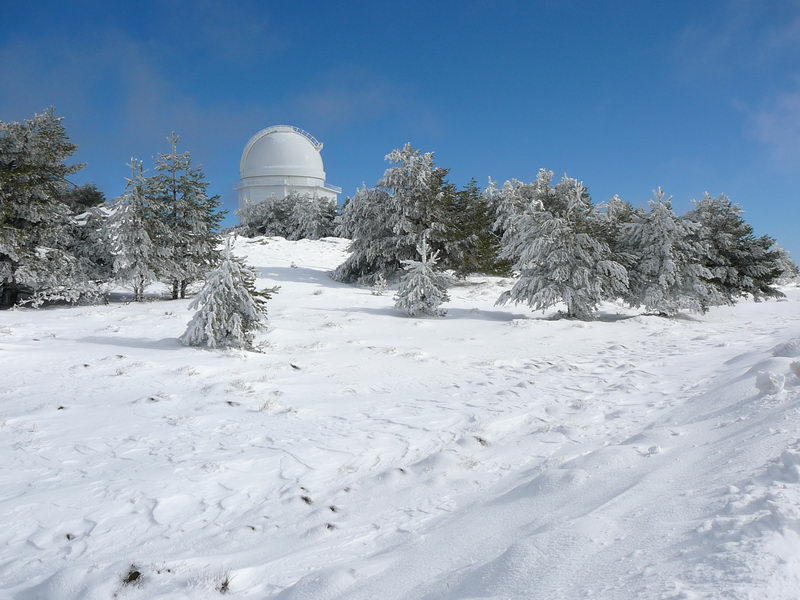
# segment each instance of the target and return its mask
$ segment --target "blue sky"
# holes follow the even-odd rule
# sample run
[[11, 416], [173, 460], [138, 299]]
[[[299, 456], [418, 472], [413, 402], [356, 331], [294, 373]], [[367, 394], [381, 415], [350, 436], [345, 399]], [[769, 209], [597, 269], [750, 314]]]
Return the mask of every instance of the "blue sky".
[[473, 176], [483, 186], [488, 178], [532, 180], [540, 166], [584, 180], [598, 203], [615, 193], [636, 204], [645, 204], [655, 186], [664, 186], [681, 212], [705, 191], [726, 193], [742, 206], [758, 233], [769, 233], [800, 258], [800, 2], [318, 2], [188, 3], [38, 2], [5, 4], [0, 25], [0, 120], [21, 120], [53, 104], [88, 166], [73, 178], [78, 182], [94, 181], [111, 199], [121, 192], [131, 155], [149, 159], [167, 147], [164, 138], [175, 129], [230, 210], [234, 207], [240, 152], [251, 135], [267, 125], [295, 123], [321, 139], [328, 180], [349, 196], [362, 181], [373, 185], [386, 167], [382, 156], [407, 141], [436, 155], [438, 164], [452, 169], [450, 179], [460, 185]]

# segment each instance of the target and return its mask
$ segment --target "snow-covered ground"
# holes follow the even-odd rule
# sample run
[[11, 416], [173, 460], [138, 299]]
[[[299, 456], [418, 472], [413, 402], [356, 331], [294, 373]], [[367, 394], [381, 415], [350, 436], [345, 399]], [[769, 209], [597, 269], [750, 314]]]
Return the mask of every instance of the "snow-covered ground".
[[238, 251], [260, 270], [260, 284], [283, 286], [270, 305], [272, 327], [262, 336], [263, 354], [207, 351], [181, 347], [176, 340], [190, 318], [186, 300], [0, 312], [0, 596], [19, 600], [192, 598], [377, 599], [800, 598], [800, 288], [786, 288], [787, 300], [715, 309], [705, 316], [663, 319], [608, 305], [594, 323], [554, 320], [524, 309], [492, 306], [509, 281], [477, 276], [453, 288], [445, 319], [410, 319], [392, 310], [392, 297], [333, 282], [326, 273], [345, 258], [346, 240], [290, 241], [274, 238], [238, 241]]

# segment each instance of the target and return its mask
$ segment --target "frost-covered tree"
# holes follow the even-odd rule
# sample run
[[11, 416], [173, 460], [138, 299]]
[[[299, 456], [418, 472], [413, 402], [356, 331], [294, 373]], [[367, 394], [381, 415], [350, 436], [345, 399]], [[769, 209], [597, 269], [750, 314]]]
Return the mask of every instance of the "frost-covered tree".
[[166, 239], [154, 241], [159, 247], [163, 247], [167, 255], [163, 270], [159, 274], [160, 278], [172, 286], [172, 298], [185, 297], [187, 285], [199, 279], [220, 260], [219, 246], [221, 239], [218, 231], [219, 225], [225, 213], [219, 210], [220, 204], [219, 196], [209, 196], [207, 192], [208, 184], [202, 169], [193, 166], [190, 152], [178, 153], [177, 148], [180, 137], [173, 131], [167, 139], [170, 144], [170, 152], [160, 154], [156, 160], [156, 173], [148, 182], [150, 190], [160, 196], [157, 200], [162, 207], [160, 217], [166, 226]]
[[706, 193], [703, 199], [695, 202], [695, 208], [685, 216], [696, 224], [694, 236], [704, 250], [703, 265], [712, 273], [711, 281], [725, 300], [731, 304], [744, 295], [751, 295], [757, 300], [771, 297], [776, 298], [784, 295], [774, 287], [781, 275], [780, 253], [772, 238], [765, 236], [756, 238], [751, 227], [742, 217], [742, 209], [723, 194], [715, 198]]
[[800, 282], [800, 269], [791, 257], [790, 253], [782, 247], [777, 247], [776, 249], [779, 255], [778, 263], [781, 273], [777, 283], [782, 284], [786, 284], [792, 282]]
[[211, 348], [227, 347], [252, 349], [254, 333], [265, 326], [267, 321], [266, 302], [278, 288], [257, 291], [255, 287], [256, 272], [233, 254], [230, 239], [218, 267], [207, 275], [205, 285], [188, 308], [197, 310], [180, 339], [183, 344], [191, 346], [203, 346]]
[[291, 232], [291, 219], [294, 206], [294, 196], [290, 195], [282, 198], [271, 197], [258, 202], [248, 202], [237, 211], [241, 224], [240, 228], [241, 234], [247, 237], [263, 236], [275, 236], [288, 237]]
[[635, 207], [628, 202], [623, 200], [615, 194], [607, 203], [598, 207], [595, 234], [609, 246], [613, 260], [625, 267], [626, 271], [630, 271], [636, 264], [636, 254], [629, 241], [622, 232], [626, 224], [632, 223], [637, 216], [641, 216], [644, 212], [639, 208]]
[[157, 280], [159, 273], [165, 270], [165, 263], [169, 258], [167, 252], [155, 244], [154, 239], [164, 239], [166, 235], [165, 227], [161, 219], [160, 206], [153, 206], [149, 200], [153, 195], [147, 193], [148, 181], [143, 174], [142, 162], [137, 159], [131, 159], [131, 176], [127, 181], [125, 193], [116, 200], [107, 226], [112, 249], [114, 279], [120, 283], [131, 287], [135, 301], [142, 301], [147, 286]]
[[66, 205], [67, 205], [72, 214], [80, 214], [85, 212], [92, 208], [98, 207], [104, 204], [106, 200], [104, 193], [94, 184], [85, 184], [81, 185], [70, 186], [59, 196], [59, 200]]
[[665, 199], [663, 190], [658, 189], [647, 213], [634, 215], [633, 221], [624, 225], [621, 232], [627, 246], [634, 255], [634, 265], [629, 271], [629, 291], [625, 299], [634, 307], [642, 306], [649, 311], [668, 316], [676, 314], [681, 309], [703, 312], [710, 306], [725, 300], [711, 282], [713, 275], [704, 265], [704, 248], [695, 238], [699, 225], [693, 221], [677, 217], [672, 210], [671, 198]]
[[447, 312], [440, 308], [443, 303], [449, 301], [447, 290], [448, 277], [435, 269], [438, 259], [438, 252], [431, 253], [427, 243], [427, 235], [423, 234], [422, 239], [417, 247], [420, 260], [403, 260], [405, 271], [402, 277], [395, 300], [395, 307], [411, 316], [426, 314], [434, 316], [443, 316]]
[[80, 213], [72, 216], [66, 230], [66, 234], [63, 238], [63, 248], [74, 260], [74, 271], [72, 279], [80, 291], [78, 301], [93, 302], [104, 299], [107, 293], [108, 284], [114, 277], [113, 266], [112, 241], [109, 237], [109, 211], [107, 207], [94, 206], [87, 209], [79, 205]]
[[445, 185], [446, 169], [436, 167], [432, 153], [422, 153], [407, 143], [403, 148], [393, 150], [385, 159], [395, 165], [387, 169], [375, 190], [365, 188], [359, 191], [346, 207], [339, 230], [352, 233], [351, 256], [333, 272], [332, 276], [339, 281], [370, 283], [379, 272], [388, 277], [401, 269], [403, 260], [412, 259], [416, 256], [416, 245], [423, 232], [427, 232], [429, 243], [432, 249], [439, 252], [440, 260], [447, 265], [458, 261], [462, 248], [458, 240], [448, 233], [448, 217]]
[[57, 116], [52, 108], [24, 122], [0, 122], [0, 307], [10, 306], [35, 295], [38, 301], [52, 298], [75, 299], [69, 290], [75, 269], [75, 259], [63, 250], [65, 230], [69, 222], [69, 208], [60, 200], [68, 186], [67, 176], [79, 170], [83, 166], [64, 164], [77, 148], [68, 140], [61, 118]]
[[518, 258], [509, 254], [509, 250], [518, 232], [518, 228], [522, 218], [527, 211], [553, 203], [551, 197], [554, 192], [551, 182], [554, 174], [546, 169], [540, 169], [535, 180], [529, 184], [516, 179], [504, 182], [502, 188], [498, 188], [496, 182], [489, 180], [489, 185], [484, 192], [484, 197], [488, 204], [489, 215], [492, 221], [491, 229], [500, 239], [502, 249], [501, 254], [506, 260], [512, 262]]
[[333, 235], [334, 231], [334, 221], [336, 217], [336, 206], [334, 200], [327, 198], [316, 198], [306, 195], [295, 195], [293, 199], [293, 206], [290, 218], [290, 231], [287, 239], [295, 240], [304, 239], [310, 239], [314, 240]]
[[385, 276], [392, 274], [397, 270], [396, 250], [393, 231], [387, 215], [387, 206], [389, 202], [389, 194], [383, 190], [363, 186], [358, 189], [341, 216], [337, 235], [344, 236], [346, 231], [352, 241], [348, 248], [351, 253], [347, 260], [332, 273], [332, 277], [338, 281], [373, 283], [378, 275]]
[[261, 235], [285, 237], [290, 240], [313, 239], [334, 235], [337, 212], [335, 201], [328, 198], [318, 198], [298, 192], [293, 192], [282, 198], [268, 198], [262, 201], [249, 203], [242, 207], [238, 212], [241, 224], [240, 230], [243, 235], [250, 237]]
[[552, 172], [540, 171], [537, 181], [527, 190], [528, 204], [522, 216], [507, 230], [503, 240], [503, 255], [514, 260], [514, 268], [521, 275], [511, 290], [504, 292], [498, 300], [498, 305], [510, 302], [527, 304], [530, 308], [545, 310], [559, 303], [566, 304], [566, 317], [584, 319], [591, 318], [601, 301], [617, 298], [626, 292], [628, 281], [626, 269], [614, 259], [610, 247], [598, 233], [601, 220], [592, 205], [589, 194], [580, 181], [564, 176], [556, 186], [551, 186]]

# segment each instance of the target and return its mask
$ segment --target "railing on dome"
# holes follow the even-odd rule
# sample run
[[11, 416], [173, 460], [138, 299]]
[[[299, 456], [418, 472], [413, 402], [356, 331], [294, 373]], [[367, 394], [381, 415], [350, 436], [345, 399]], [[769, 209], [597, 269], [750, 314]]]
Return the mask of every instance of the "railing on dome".
[[302, 135], [310, 141], [317, 151], [322, 150], [323, 144], [312, 135], [304, 130], [298, 127], [294, 126], [289, 126], [293, 131]]

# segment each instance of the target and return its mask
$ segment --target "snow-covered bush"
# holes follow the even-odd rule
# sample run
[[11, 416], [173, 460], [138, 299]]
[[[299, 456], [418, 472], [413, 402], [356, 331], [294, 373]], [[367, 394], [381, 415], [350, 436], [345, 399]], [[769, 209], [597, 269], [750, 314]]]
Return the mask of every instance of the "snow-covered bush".
[[334, 200], [327, 198], [314, 198], [310, 196], [296, 195], [292, 197], [294, 204], [289, 220], [287, 239], [293, 240], [306, 239], [314, 240], [333, 235], [334, 231], [334, 223], [336, 216], [336, 205]]
[[207, 275], [204, 287], [190, 305], [190, 309], [198, 309], [180, 338], [183, 344], [191, 346], [205, 346], [210, 348], [229, 347], [250, 349], [252, 345], [254, 332], [265, 326], [267, 318], [266, 302], [278, 288], [274, 288], [258, 291], [255, 287], [256, 273], [239, 258], [233, 255], [231, 244], [229, 240], [220, 264], [216, 269]]
[[385, 293], [388, 288], [388, 283], [386, 279], [383, 275], [379, 273], [375, 279], [371, 289], [371, 294], [377, 296], [381, 296]]
[[616, 261], [608, 245], [597, 232], [602, 221], [594, 210], [586, 188], [578, 181], [566, 176], [555, 186], [551, 186], [552, 172], [541, 169], [536, 181], [528, 186], [516, 185], [509, 186], [515, 196], [524, 198], [527, 204], [521, 216], [505, 222], [502, 256], [514, 260], [514, 269], [520, 273], [520, 277], [511, 290], [504, 292], [498, 300], [498, 304], [523, 302], [535, 309], [543, 310], [562, 302], [567, 305], [567, 317], [587, 319], [591, 317], [601, 301], [618, 297], [625, 293], [628, 282], [626, 269]]
[[336, 218], [336, 206], [333, 200], [326, 198], [318, 198], [294, 192], [282, 198], [268, 198], [262, 201], [248, 203], [237, 212], [240, 218], [241, 225], [239, 229], [243, 236], [252, 237], [260, 235], [284, 237], [291, 240], [308, 239], [317, 239], [334, 235], [334, 222]]
[[417, 248], [421, 260], [404, 260], [403, 264], [406, 271], [401, 280], [395, 300], [395, 307], [411, 316], [419, 314], [428, 314], [434, 316], [443, 316], [447, 312], [439, 307], [444, 303], [450, 300], [447, 291], [448, 279], [446, 275], [434, 270], [438, 257], [438, 252], [430, 253], [425, 235], [422, 240]]

